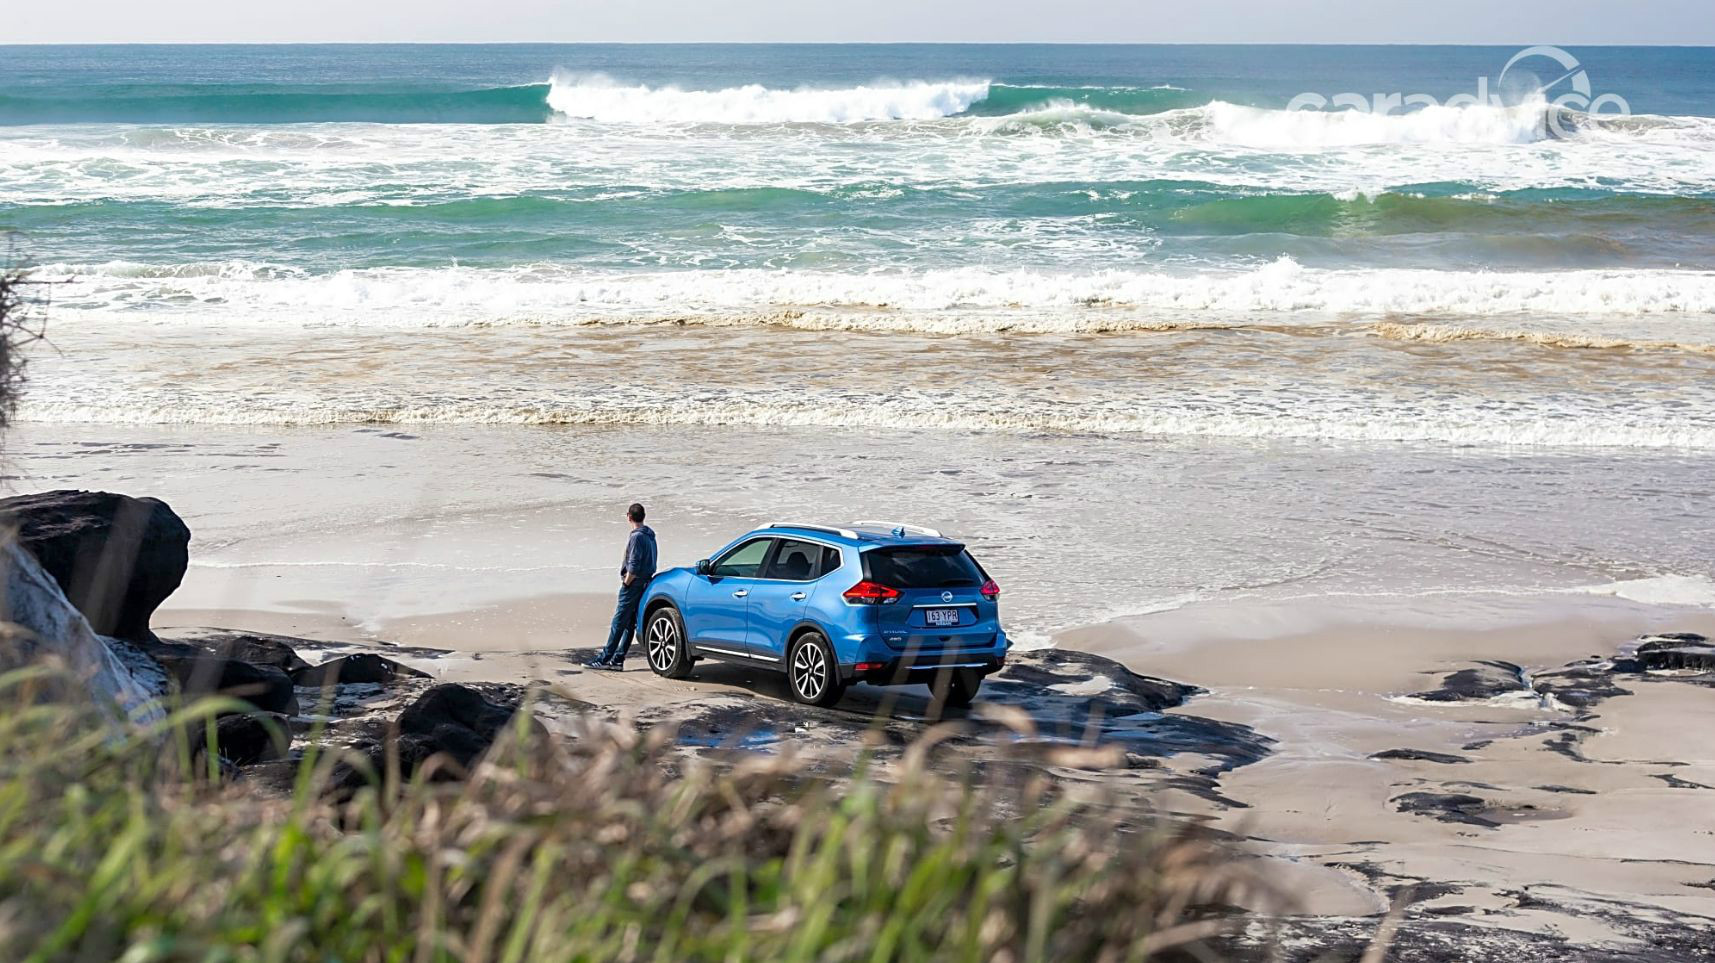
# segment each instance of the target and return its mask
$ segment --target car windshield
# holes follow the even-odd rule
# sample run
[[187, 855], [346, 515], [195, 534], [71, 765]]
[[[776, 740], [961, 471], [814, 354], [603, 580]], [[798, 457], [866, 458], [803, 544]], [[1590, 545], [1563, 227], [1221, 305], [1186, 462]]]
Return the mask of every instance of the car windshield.
[[900, 589], [918, 589], [979, 586], [983, 580], [981, 572], [973, 559], [961, 546], [914, 546], [910, 547], [875, 549], [863, 555], [865, 579]]

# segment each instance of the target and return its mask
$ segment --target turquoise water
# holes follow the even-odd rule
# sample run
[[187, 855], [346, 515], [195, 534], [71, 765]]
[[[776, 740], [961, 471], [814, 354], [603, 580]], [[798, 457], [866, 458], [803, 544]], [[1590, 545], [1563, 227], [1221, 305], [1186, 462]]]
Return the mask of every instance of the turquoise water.
[[1406, 91], [1451, 97], [1496, 74], [1513, 51], [1496, 48], [898, 47], [6, 47], [0, 84], [0, 225], [25, 232], [39, 260], [64, 263], [130, 262], [193, 273], [227, 261], [315, 272], [367, 267], [494, 266], [555, 262], [618, 270], [755, 268], [846, 272], [979, 265], [999, 271], [1257, 266], [1286, 256], [1305, 266], [1462, 268], [1711, 267], [1715, 187], [1715, 52], [1610, 48], [1579, 51], [1598, 90], [1622, 92], [1644, 118], [1554, 139], [1516, 81], [1507, 93], [1518, 109], [1469, 108], [1440, 117], [1361, 118], [1280, 112], [1301, 91]]
[[[287, 400], [238, 375], [144, 381], [167, 336], [77, 366], [34, 400], [35, 417], [74, 419], [651, 421], [947, 425], [1524, 443], [1715, 447], [1709, 368], [1715, 332], [1715, 50], [1662, 48], [1574, 48], [1582, 74], [1511, 48], [1016, 46], [368, 46], [0, 47], [0, 223], [54, 285], [54, 318], [71, 341], [91, 346], [171, 327], [221, 348], [218, 371], [244, 370], [246, 344], [289, 342], [320, 330], [356, 331], [345, 355], [295, 369], [311, 385]], [[1036, 380], [993, 395], [904, 399], [878, 385], [847, 394], [709, 387], [719, 370], [767, 372], [782, 326], [840, 334], [793, 345], [790, 361], [818, 385], [840, 373], [865, 332], [965, 338], [1021, 333], [1052, 335], [1054, 391]], [[579, 328], [663, 323], [723, 325], [703, 371], [662, 395], [663, 377], [610, 392], [596, 372], [535, 365], [551, 352], [686, 342], [664, 329], [597, 335]], [[1189, 353], [1179, 381], [1145, 386], [1139, 369], [1092, 371], [1075, 363], [1104, 335], [1171, 332]], [[1392, 93], [1447, 99], [1484, 90], [1493, 100], [1378, 113], [1286, 109], [1299, 94]], [[382, 343], [435, 368], [350, 383]], [[1629, 114], [1548, 104], [1578, 87], [1625, 98]], [[1619, 351], [1597, 379], [1544, 350]], [[523, 354], [503, 391], [487, 366], [499, 350]], [[997, 355], [969, 381], [1005, 383], [1011, 360]]]

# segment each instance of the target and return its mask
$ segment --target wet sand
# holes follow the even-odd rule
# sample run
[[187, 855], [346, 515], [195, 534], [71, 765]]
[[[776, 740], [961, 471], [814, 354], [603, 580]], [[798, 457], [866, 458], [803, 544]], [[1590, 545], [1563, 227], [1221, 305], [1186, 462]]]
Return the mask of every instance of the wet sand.
[[1220, 791], [1239, 805], [1210, 808], [1215, 825], [1254, 839], [1263, 850], [1337, 875], [1351, 887], [1303, 871], [1307, 908], [1332, 915], [1354, 912], [1353, 887], [1368, 893], [1370, 913], [1383, 911], [1393, 887], [1414, 886], [1424, 912], [1501, 927], [1563, 935], [1576, 942], [1633, 942], [1613, 918], [1615, 905], [1653, 907], [1715, 926], [1715, 822], [1715, 736], [1699, 721], [1715, 717], [1715, 687], [1678, 683], [1671, 671], [1627, 678], [1618, 693], [1584, 709], [1527, 690], [1443, 703], [1412, 694], [1435, 691], [1445, 676], [1488, 660], [1515, 663], [1527, 678], [1591, 656], [1612, 656], [1618, 643], [1661, 630], [1715, 634], [1715, 615], [1706, 608], [1550, 597], [1450, 597], [1387, 610], [1371, 599], [1187, 609], [1068, 632], [1056, 642], [1106, 655], [1138, 671], [1207, 688], [1180, 711], [1246, 725], [1276, 741], [1268, 758], [1224, 775]]

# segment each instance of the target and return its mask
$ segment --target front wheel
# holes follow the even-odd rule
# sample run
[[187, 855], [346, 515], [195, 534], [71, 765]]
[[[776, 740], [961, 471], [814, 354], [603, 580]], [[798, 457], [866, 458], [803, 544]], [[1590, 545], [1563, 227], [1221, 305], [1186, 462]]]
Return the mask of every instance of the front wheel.
[[647, 621], [645, 629], [645, 653], [650, 669], [660, 676], [672, 679], [682, 679], [690, 676], [691, 662], [685, 642], [685, 634], [681, 617], [675, 608], [670, 605], [664, 605], [652, 612]]
[[811, 631], [801, 635], [791, 647], [787, 662], [787, 678], [793, 698], [800, 703], [824, 707], [835, 705], [843, 695], [845, 686], [839, 679], [838, 668], [833, 652], [826, 639], [818, 632]]

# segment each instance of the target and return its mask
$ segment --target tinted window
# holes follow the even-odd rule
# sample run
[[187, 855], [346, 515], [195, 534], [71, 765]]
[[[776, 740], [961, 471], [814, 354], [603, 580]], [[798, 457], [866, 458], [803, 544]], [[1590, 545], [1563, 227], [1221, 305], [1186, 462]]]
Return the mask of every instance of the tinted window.
[[901, 589], [920, 588], [971, 587], [981, 585], [983, 578], [980, 570], [966, 551], [958, 547], [911, 547], [873, 550], [863, 556], [865, 579]]
[[839, 549], [832, 547], [823, 547], [822, 563], [819, 575], [825, 575], [839, 569], [842, 564], [842, 557]]
[[761, 569], [773, 540], [764, 538], [745, 543], [729, 552], [714, 563], [711, 573], [717, 577], [757, 577]]
[[821, 576], [820, 561], [823, 547], [813, 543], [788, 539], [782, 539], [768, 570], [767, 578], [791, 581], [810, 581]]

